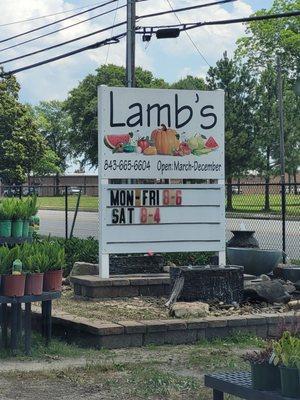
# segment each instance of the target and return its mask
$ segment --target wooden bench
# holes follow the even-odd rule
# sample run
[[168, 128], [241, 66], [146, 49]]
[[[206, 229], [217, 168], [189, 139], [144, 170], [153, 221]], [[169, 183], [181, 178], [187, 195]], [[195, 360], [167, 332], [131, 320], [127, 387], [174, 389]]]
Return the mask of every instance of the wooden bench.
[[296, 400], [291, 398], [282, 396], [279, 392], [262, 391], [256, 390], [252, 388], [251, 373], [249, 372], [229, 372], [227, 373], [217, 373], [205, 375], [205, 386], [213, 389], [213, 400], [224, 400], [224, 395], [225, 393], [233, 395], [242, 399], [255, 400]]
[[[1, 341], [2, 347], [11, 349], [12, 353], [17, 353], [18, 343], [22, 335], [22, 310], [21, 305], [25, 303], [24, 322], [24, 336], [25, 352], [27, 355], [31, 353], [31, 303], [38, 302], [42, 302], [42, 332], [43, 336], [46, 340], [46, 344], [50, 343], [52, 328], [51, 318], [52, 310], [52, 300], [59, 298], [62, 294], [59, 292], [45, 292], [40, 295], [25, 295], [21, 297], [12, 297], [0, 296], [0, 305], [1, 311], [0, 315], [1, 325]], [[10, 325], [11, 331], [10, 344], [8, 340], [8, 336], [9, 314], [10, 314]], [[7, 305], [11, 303], [10, 313], [8, 311]]]

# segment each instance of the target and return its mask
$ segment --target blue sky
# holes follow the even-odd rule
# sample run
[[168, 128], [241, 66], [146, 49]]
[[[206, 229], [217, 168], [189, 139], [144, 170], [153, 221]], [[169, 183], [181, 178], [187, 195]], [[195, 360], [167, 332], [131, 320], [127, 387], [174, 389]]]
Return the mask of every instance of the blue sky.
[[[74, 87], [88, 74], [94, 72], [95, 68], [104, 63], [107, 57], [109, 63], [124, 65], [125, 57], [125, 39], [120, 44], [87, 52], [25, 72], [18, 74], [17, 77], [21, 84], [21, 101], [35, 104], [42, 100], [66, 98], [70, 90]], [[205, 77], [208, 65], [196, 51], [186, 35], [182, 33], [179, 39], [158, 41], [154, 38], [146, 47], [138, 36], [136, 61], [138, 65], [153, 72], [155, 76], [161, 77], [170, 83], [189, 74]], [[101, 0], [22, 0], [11, 0], [1, 5], [0, 25], [9, 22], [67, 10], [76, 7], [104, 2]], [[236, 39], [244, 33], [244, 26], [239, 24], [222, 27], [205, 27], [189, 32], [210, 66], [215, 64], [226, 49], [231, 56], [235, 48]], [[272, 0], [238, 0], [232, 4], [210, 7], [178, 14], [183, 22], [205, 21], [246, 16], [260, 8], [270, 8]], [[112, 24], [116, 12], [108, 15], [36, 41], [1, 53], [0, 61], [29, 52], [97, 30]], [[9, 70], [58, 55], [105, 38], [111, 33], [109, 31], [73, 44], [22, 60], [6, 64], [6, 69]], [[8, 37], [23, 31], [54, 21], [59, 16], [41, 20], [33, 21], [29, 23], [12, 25], [0, 28], [0, 34], [2, 38]], [[138, 5], [137, 15], [160, 10], [168, 10], [169, 6], [166, 0], [149, 0]], [[142, 20], [139, 25], [148, 25], [164, 23], [178, 23], [174, 15], [169, 15], [153, 19]], [[206, 3], [208, 0], [171, 0], [172, 5], [177, 8], [197, 4]], [[87, 14], [60, 24], [60, 27], [85, 19]], [[48, 32], [56, 28], [56, 26], [28, 35], [24, 39], [31, 38], [41, 33]], [[125, 9], [118, 11], [116, 18], [117, 22], [125, 19]], [[1, 44], [0, 49], [9, 44], [17, 44], [21, 38]], [[126, 0], [119, 0], [119, 4], [124, 4]], [[100, 11], [95, 11], [88, 15], [94, 15]], [[107, 6], [104, 10], [115, 7]], [[120, 28], [116, 33], [125, 28]]]

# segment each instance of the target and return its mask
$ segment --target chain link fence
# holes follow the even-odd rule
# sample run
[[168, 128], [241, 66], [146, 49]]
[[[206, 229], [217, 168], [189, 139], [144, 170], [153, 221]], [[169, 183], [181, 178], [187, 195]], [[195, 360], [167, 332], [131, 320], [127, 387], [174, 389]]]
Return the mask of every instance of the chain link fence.
[[[228, 241], [232, 236], [231, 231], [240, 229], [253, 230], [261, 248], [270, 249], [283, 249], [291, 260], [300, 260], [300, 184], [270, 184], [252, 183], [250, 184], [226, 185], [226, 237]], [[98, 237], [98, 187], [94, 185], [76, 186], [1, 186], [0, 197], [21, 197], [36, 194], [38, 198], [39, 212], [41, 219], [40, 234], [64, 237], [76, 236], [83, 238], [91, 236]]]

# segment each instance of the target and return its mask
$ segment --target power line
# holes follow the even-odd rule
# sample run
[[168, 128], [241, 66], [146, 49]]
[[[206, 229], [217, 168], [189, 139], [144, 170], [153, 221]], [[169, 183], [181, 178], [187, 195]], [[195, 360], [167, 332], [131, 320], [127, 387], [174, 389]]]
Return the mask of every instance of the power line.
[[145, 34], [145, 32], [152, 33], [156, 33], [157, 30], [161, 29], [172, 28], [176, 28], [176, 27], [180, 29], [180, 31], [184, 31], [204, 26], [221, 25], [248, 22], [252, 22], [265, 20], [286, 18], [300, 15], [300, 11], [293, 11], [289, 12], [281, 13], [246, 17], [234, 19], [222, 20], [211, 21], [205, 22], [201, 22], [185, 23], [174, 25], [176, 24], [149, 26], [143, 26], [137, 29], [135, 33], [141, 34]]
[[[113, 26], [111, 30], [111, 36], [113, 36], [114, 27], [116, 20], [119, 6], [115, 9], [115, 13], [113, 21]], [[110, 47], [110, 43], [108, 46], [105, 62], [105, 66], [107, 64], [109, 55]], [[119, 2], [119, 0], [117, 3], [117, 7]], [[125, 5], [121, 7], [127, 6]]]
[[156, 16], [166, 15], [167, 14], [180, 12], [192, 10], [221, 4], [233, 2], [238, 0], [220, 0], [214, 2], [208, 3], [192, 6], [190, 6], [182, 8], [174, 9], [166, 11], [158, 12], [145, 15], [138, 16], [137, 19], [141, 19], [148, 18]]
[[[94, 19], [108, 14], [116, 10], [126, 7], [126, 4], [107, 11], [88, 18], [86, 19], [72, 24], [58, 29], [47, 33], [27, 40], [10, 46], [5, 48], [0, 49], [0, 52], [17, 47], [21, 45], [29, 43], [39, 39], [53, 34], [70, 28]], [[23, 58], [22, 56], [20, 57], [14, 58], [8, 61], [12, 61], [16, 59]]]
[[43, 19], [54, 16], [64, 14], [77, 10], [83, 9], [89, 7], [91, 7], [99, 3], [93, 3], [95, 4], [90, 4], [85, 6], [73, 8], [69, 10], [58, 12], [41, 16], [37, 17], [30, 18], [28, 19], [20, 20], [8, 23], [2, 24], [0, 24], [0, 27], [2, 27], [14, 25], [22, 23], [30, 22], [36, 20]]
[[4, 64], [13, 61], [17, 60], [34, 55], [47, 51], [60, 47], [64, 45], [72, 43], [79, 40], [84, 39], [93, 35], [104, 32], [113, 28], [115, 28], [123, 25], [126, 24], [126, 20], [117, 24], [112, 25], [108, 27], [101, 29], [85, 35], [63, 42], [38, 50], [7, 60], [3, 61], [0, 61], [0, 64]]
[[[185, 30], [185, 34], [186, 34], [188, 38], [191, 42], [193, 46], [201, 57], [210, 68], [211, 66], [205, 57], [200, 50], [195, 42], [192, 38], [190, 34], [186, 31]], [[170, 0], [166, 0], [166, 1], [169, 5], [172, 10], [173, 10], [174, 14], [174, 15], [180, 24], [182, 24], [181, 20], [180, 19], [177, 15], [173, 8], [172, 4], [171, 4]]]
[[51, 58], [32, 64], [23, 67], [7, 72], [0, 74], [0, 77], [3, 77], [11, 75], [40, 66], [62, 59], [69, 57], [87, 50], [94, 49], [110, 44], [114, 44], [119, 43], [120, 39], [125, 36], [126, 36], [126, 32], [121, 33], [115, 36], [93, 44], [72, 51], [55, 57]]
[[[108, 29], [95, 31], [89, 34], [85, 35], [66, 41], [49, 47], [32, 52], [0, 62], [0, 64], [5, 64], [5, 63], [14, 61], [37, 54], [71, 43], [99, 33], [103, 32]], [[167, 13], [179, 12], [197, 8], [201, 8], [210, 6], [220, 4], [231, 2], [237, 0], [220, 0], [218, 1], [194, 6], [186, 7], [168, 11], [163, 11], [158, 13], [152, 14], [148, 14], [137, 17], [137, 21], [142, 18], [147, 18], [153, 16], [163, 15]], [[125, 22], [121, 23], [114, 26], [117, 27], [121, 25], [127, 23]], [[112, 0], [109, 2], [114, 2], [119, 0]], [[146, 0], [139, 0], [139, 2], [144, 1], [148, 1]], [[46, 34], [42, 36], [48, 36]], [[2, 49], [1, 51], [6, 49]]]
[[[92, 7], [99, 3], [92, 3], [94, 4], [89, 4], [85, 6], [73, 8], [68, 10], [58, 12], [41, 16], [37, 17], [29, 18], [27, 19], [10, 22], [11, 23], [0, 24], [0, 27], [2, 27], [14, 25], [22, 23], [30, 22], [36, 20], [43, 19], [54, 16], [68, 13], [74, 11], [82, 9], [89, 7]], [[148, 0], [138, 0], [135, 2], [139, 3], [138, 2], [150, 1]]]
[[[193, 29], [199, 27], [207, 25], [216, 25], [236, 23], [256, 21], [260, 21], [264, 20], [291, 17], [300, 15], [300, 11], [293, 11], [289, 12], [283, 13], [247, 17], [235, 19], [224, 20], [204, 22], [186, 24], [182, 24], [180, 29], [181, 31], [189, 29]], [[123, 33], [88, 46], [83, 47], [73, 51], [33, 64], [29, 65], [4, 73], [0, 75], [1, 77], [14, 74], [26, 70], [30, 69], [61, 59], [65, 58], [78, 53], [82, 52], [86, 50], [93, 49], [106, 45], [110, 43], [118, 43], [121, 38], [127, 35], [125, 31]], [[156, 30], [170, 27], [172, 25], [163, 25], [165, 26], [147, 27], [137, 28], [136, 33], [144, 34], [146, 29], [151, 29], [154, 34]], [[112, 29], [109, 27], [104, 30]], [[126, 23], [125, 21], [119, 25]], [[120, 24], [116, 24], [116, 26]]]
[[18, 34], [7, 38], [5, 39], [0, 40], [0, 43], [6, 42], [8, 41], [16, 38], [45, 28], [64, 21], [75, 17], [94, 10], [100, 8], [115, 2], [118, 0], [110, 0], [93, 7], [88, 9], [64, 18], [44, 25]]

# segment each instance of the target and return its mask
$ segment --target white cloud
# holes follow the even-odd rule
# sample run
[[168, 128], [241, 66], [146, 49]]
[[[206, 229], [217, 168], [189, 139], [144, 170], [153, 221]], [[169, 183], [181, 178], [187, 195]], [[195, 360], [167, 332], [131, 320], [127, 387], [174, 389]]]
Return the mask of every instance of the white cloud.
[[[33, 102], [46, 99], [58, 98], [63, 99], [72, 88], [89, 73], [93, 73], [98, 66], [105, 62], [107, 51], [107, 47], [93, 50], [28, 71], [22, 73], [17, 76], [22, 86], [22, 99]], [[204, 77], [207, 66], [183, 32], [178, 40], [157, 41], [154, 37], [146, 51], [144, 43], [137, 36], [137, 64], [152, 71], [156, 76], [164, 76], [166, 80], [171, 81], [192, 74]], [[205, 27], [190, 31], [191, 36], [207, 60], [213, 65], [226, 49], [230, 56], [234, 51], [236, 39], [244, 33], [244, 26], [239, 24], [223, 26]], [[11, 21], [64, 11], [74, 7], [71, 1], [59, 0], [10, 0], [1, 4], [0, 25]], [[114, 13], [101, 17], [25, 45], [1, 53], [0, 59], [3, 60], [71, 39], [102, 28], [112, 24]], [[183, 22], [205, 21], [234, 18], [251, 14], [253, 10], [249, 4], [250, 0], [239, 0], [228, 6], [215, 6], [178, 14]], [[67, 52], [82, 46], [102, 40], [110, 35], [112, 31], [108, 31], [51, 51], [5, 65], [6, 70], [13, 69]], [[1, 28], [2, 38], [10, 36], [65, 16], [65, 14], [48, 19], [32, 21], [23, 25], [13, 25]], [[169, 6], [165, 0], [153, 0], [137, 4], [137, 15], [155, 12], [159, 10], [168, 10]], [[20, 38], [1, 44], [0, 49], [9, 45], [53, 30], [87, 18], [88, 14], [84, 14], [75, 18]], [[125, 38], [118, 44], [110, 46], [108, 62], [120, 65], [125, 65]], [[138, 26], [179, 23], [173, 14], [138, 21]], [[174, 8], [196, 4], [193, 0], [177, 0], [172, 2]], [[122, 21], [126, 18], [125, 8], [118, 11], [116, 22]], [[114, 34], [124, 31], [125, 25], [114, 30]], [[106, 8], [93, 11], [92, 16], [110, 8]]]

